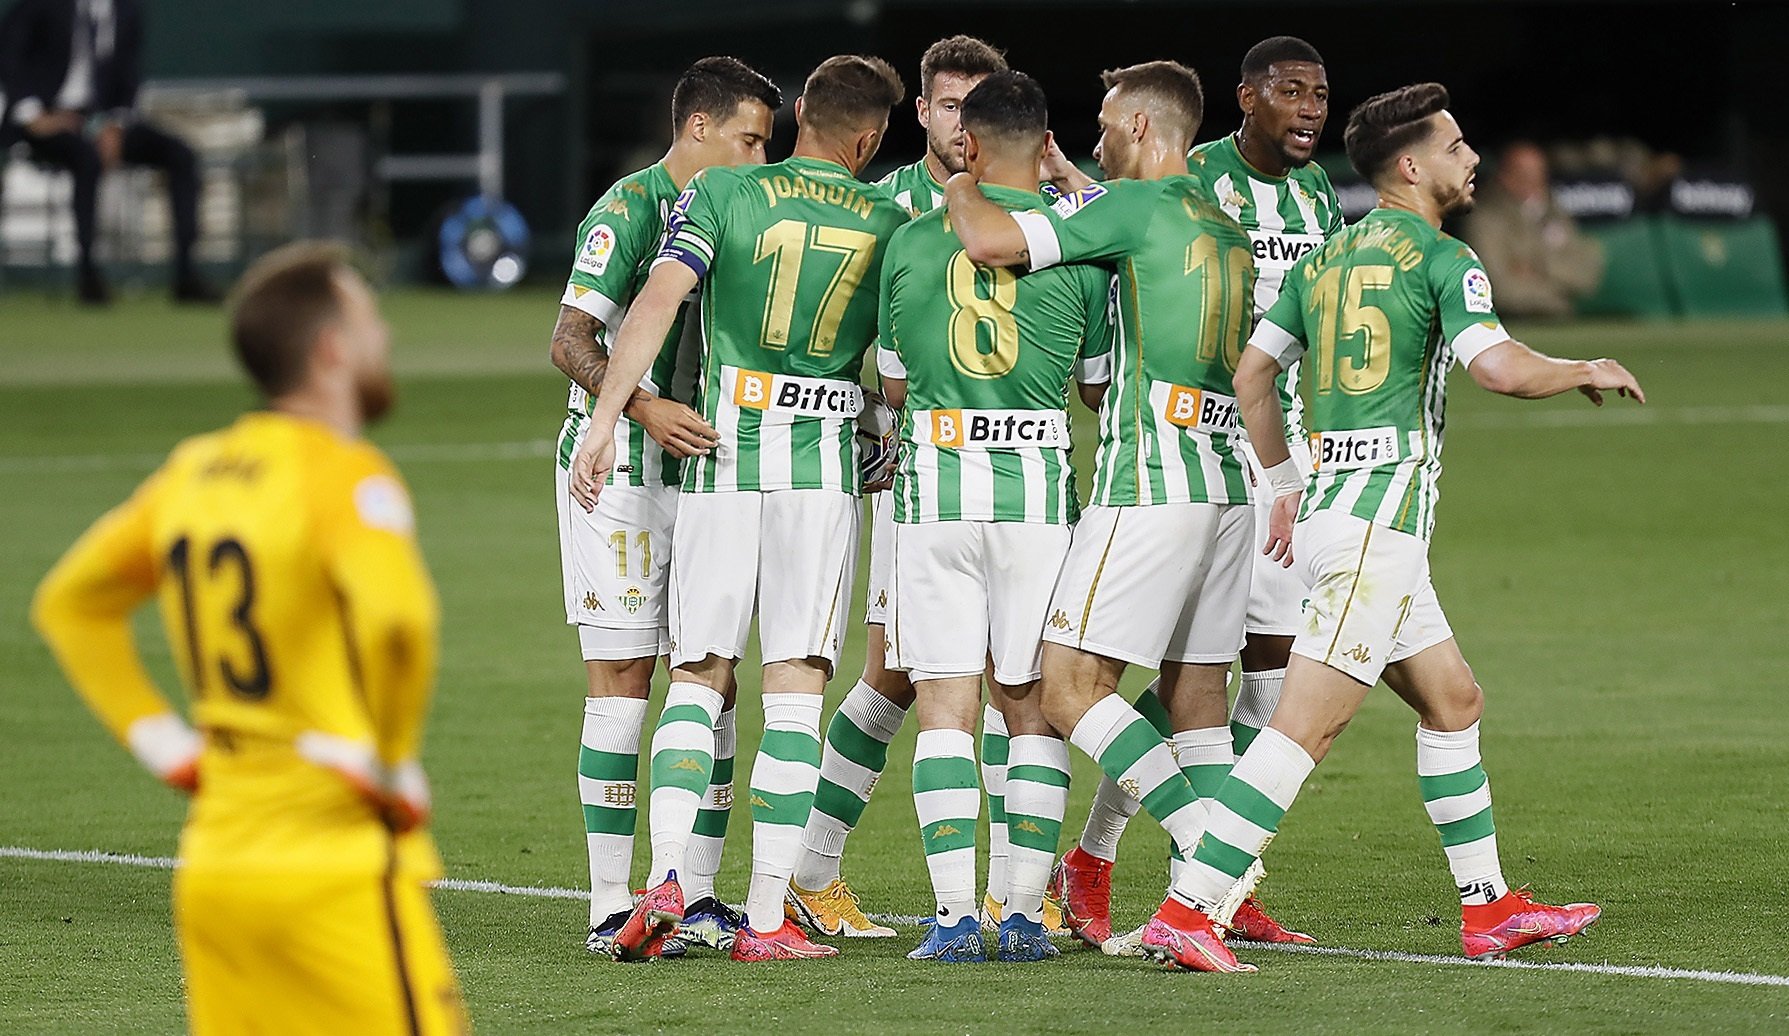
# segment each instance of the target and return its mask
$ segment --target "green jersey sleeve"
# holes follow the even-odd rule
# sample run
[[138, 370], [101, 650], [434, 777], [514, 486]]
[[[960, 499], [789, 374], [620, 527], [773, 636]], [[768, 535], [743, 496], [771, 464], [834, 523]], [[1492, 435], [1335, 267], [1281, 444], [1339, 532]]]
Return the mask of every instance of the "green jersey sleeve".
[[621, 313], [629, 303], [635, 287], [635, 277], [643, 263], [650, 261], [660, 244], [663, 229], [659, 209], [643, 198], [631, 198], [618, 185], [597, 201], [580, 225], [578, 249], [562, 302], [592, 316], [612, 332]]
[[1124, 180], [1093, 184], [1060, 196], [1051, 206], [1013, 213], [1026, 237], [1032, 271], [1063, 263], [1114, 260], [1130, 254], [1142, 247], [1161, 192], [1161, 184], [1151, 181]]
[[1249, 339], [1248, 346], [1266, 352], [1277, 360], [1282, 369], [1288, 368], [1306, 352], [1305, 314], [1303, 296], [1304, 269], [1307, 264], [1302, 261], [1288, 271], [1277, 299], [1263, 315]]
[[1453, 241], [1443, 235], [1443, 244], [1455, 244], [1457, 248], [1438, 257], [1429, 264], [1430, 285], [1437, 299], [1437, 312], [1444, 340], [1448, 342], [1460, 364], [1466, 367], [1487, 349], [1509, 338], [1494, 310], [1491, 282], [1476, 254], [1466, 244]]
[[665, 244], [655, 262], [678, 261], [693, 270], [699, 279], [705, 277], [713, 260], [723, 232], [726, 214], [732, 196], [746, 181], [728, 167], [711, 167], [696, 175], [679, 197], [673, 208]]
[[891, 303], [896, 273], [901, 262], [902, 243], [908, 236], [903, 227], [892, 236], [884, 256], [879, 279], [877, 337], [875, 345], [877, 372], [880, 377], [902, 380], [907, 379], [907, 371], [899, 352], [899, 344], [893, 333]]
[[1087, 304], [1086, 331], [1077, 357], [1076, 382], [1089, 385], [1108, 383], [1112, 380], [1112, 349], [1115, 315], [1116, 277], [1102, 267], [1086, 265], [1077, 268], [1086, 284], [1085, 295]]

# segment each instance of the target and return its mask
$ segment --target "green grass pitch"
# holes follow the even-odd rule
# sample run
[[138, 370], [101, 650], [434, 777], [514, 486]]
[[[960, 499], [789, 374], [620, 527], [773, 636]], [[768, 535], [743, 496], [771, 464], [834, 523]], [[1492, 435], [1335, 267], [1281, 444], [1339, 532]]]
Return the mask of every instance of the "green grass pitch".
[[[1789, 325], [1661, 324], [1515, 328], [1543, 350], [1623, 358], [1653, 396], [1644, 410], [1616, 400], [1600, 413], [1576, 396], [1531, 404], [1488, 396], [1456, 373], [1434, 581], [1489, 700], [1483, 740], [1507, 877], [1549, 899], [1596, 899], [1607, 913], [1588, 937], [1522, 959], [1789, 976], [1785, 835], [1789, 828], [1789, 536], [1784, 533]], [[1069, 1032], [1206, 1027], [1315, 1032], [1789, 1030], [1789, 988], [1698, 980], [1244, 951], [1257, 976], [1179, 976], [1073, 949], [1049, 966], [938, 967], [906, 962], [917, 928], [886, 941], [848, 941], [835, 962], [746, 968], [706, 955], [679, 964], [621, 967], [584, 954], [581, 901], [443, 890], [435, 897], [478, 1027], [490, 1033], [812, 1030], [839, 1032]], [[398, 414], [375, 433], [415, 486], [424, 546], [444, 600], [443, 668], [425, 757], [438, 795], [438, 837], [452, 877], [579, 888], [586, 877], [575, 775], [582, 681], [573, 635], [562, 622], [548, 439], [558, 430], [564, 386], [545, 356], [555, 299], [539, 292], [477, 298], [408, 291], [387, 298], [402, 381]], [[17, 293], [0, 302], [0, 846], [172, 855], [183, 803], [136, 770], [70, 693], [24, 622], [31, 587], [79, 530], [126, 493], [179, 437], [224, 423], [251, 401], [224, 353], [221, 315], [132, 300], [100, 315]], [[1416, 791], [1411, 713], [1380, 688], [1306, 788], [1267, 857], [1269, 907], [1328, 946], [1430, 955], [1458, 955], [1457, 912], [1445, 861]], [[183, 1024], [165, 870], [0, 857], [0, 1033], [175, 1032]], [[869, 910], [914, 915], [931, 907], [908, 787], [913, 734], [909, 725], [845, 859]], [[1166, 838], [1143, 817], [1128, 832], [1114, 881], [1119, 924], [1138, 924], [1160, 899]], [[740, 811], [720, 888], [744, 896], [750, 823]], [[1079, 832], [1096, 770], [1078, 755], [1066, 835]], [[740, 759], [750, 760], [761, 718], [752, 694], [742, 696]], [[828, 698], [834, 704], [862, 665], [856, 632]], [[142, 643], [165, 680], [168, 656], [147, 615]]]

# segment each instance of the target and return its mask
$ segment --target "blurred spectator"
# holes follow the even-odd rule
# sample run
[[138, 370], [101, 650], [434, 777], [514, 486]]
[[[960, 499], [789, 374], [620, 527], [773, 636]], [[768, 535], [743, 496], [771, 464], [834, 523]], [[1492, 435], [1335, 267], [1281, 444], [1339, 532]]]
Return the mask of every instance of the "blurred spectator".
[[101, 172], [121, 164], [157, 167], [166, 172], [175, 233], [174, 297], [184, 301], [215, 301], [218, 295], [198, 277], [191, 254], [197, 238], [198, 169], [195, 155], [185, 143], [139, 119], [134, 111], [141, 78], [142, 15], [139, 0], [17, 0], [0, 23], [0, 149], [21, 138], [28, 142], [34, 161], [68, 170], [74, 179], [73, 204], [79, 251], [79, 296], [85, 303], [104, 304], [110, 295], [94, 257], [97, 187]]
[[1556, 206], [1550, 191], [1546, 156], [1534, 143], [1520, 142], [1510, 145], [1498, 160], [1493, 183], [1482, 192], [1464, 227], [1464, 237], [1478, 253], [1495, 287], [1498, 313], [1517, 316], [1564, 317], [1572, 314], [1575, 300], [1595, 291], [1601, 280], [1605, 261], [1599, 243], [1582, 235], [1572, 218]]

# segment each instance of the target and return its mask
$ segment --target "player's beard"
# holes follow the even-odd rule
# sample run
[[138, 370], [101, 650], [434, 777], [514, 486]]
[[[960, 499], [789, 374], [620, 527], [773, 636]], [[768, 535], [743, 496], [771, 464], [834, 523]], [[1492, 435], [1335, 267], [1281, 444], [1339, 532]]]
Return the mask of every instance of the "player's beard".
[[1470, 188], [1472, 182], [1471, 178], [1436, 199], [1443, 217], [1467, 213], [1473, 209], [1475, 200]]
[[928, 133], [928, 148], [948, 175], [966, 171], [966, 163], [963, 154], [963, 141], [961, 137], [954, 143], [948, 140], [941, 142]]
[[375, 424], [388, 414], [395, 402], [395, 382], [388, 368], [383, 367], [375, 371], [363, 372], [355, 384], [356, 395], [363, 423], [370, 425]]

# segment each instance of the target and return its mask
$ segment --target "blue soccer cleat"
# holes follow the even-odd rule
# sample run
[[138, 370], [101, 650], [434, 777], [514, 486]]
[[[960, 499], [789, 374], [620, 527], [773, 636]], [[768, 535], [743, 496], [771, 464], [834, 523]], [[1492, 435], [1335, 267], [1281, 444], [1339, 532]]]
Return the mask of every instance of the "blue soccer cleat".
[[1002, 962], [1035, 962], [1057, 958], [1061, 951], [1052, 943], [1042, 922], [1031, 920], [1016, 912], [1009, 912], [1000, 923], [997, 933], [997, 945], [996, 960]]
[[920, 945], [908, 954], [908, 959], [937, 961], [947, 963], [985, 963], [987, 958], [981, 935], [979, 919], [972, 915], [960, 918], [948, 927], [934, 921]]
[[714, 896], [708, 896], [689, 904], [675, 932], [676, 937], [685, 941], [723, 951], [730, 951], [737, 933], [744, 923], [740, 914]]

